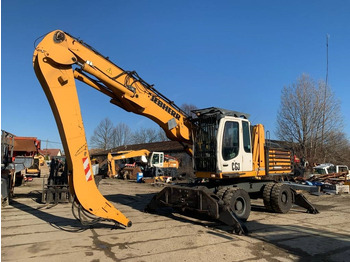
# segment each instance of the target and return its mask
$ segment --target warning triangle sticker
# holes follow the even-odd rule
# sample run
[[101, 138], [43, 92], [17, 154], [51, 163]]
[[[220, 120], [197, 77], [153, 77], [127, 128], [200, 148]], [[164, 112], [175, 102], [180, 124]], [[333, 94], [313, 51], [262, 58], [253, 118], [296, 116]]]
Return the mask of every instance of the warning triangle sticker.
[[106, 71], [107, 73], [112, 74], [112, 69], [110, 68], [109, 67]]

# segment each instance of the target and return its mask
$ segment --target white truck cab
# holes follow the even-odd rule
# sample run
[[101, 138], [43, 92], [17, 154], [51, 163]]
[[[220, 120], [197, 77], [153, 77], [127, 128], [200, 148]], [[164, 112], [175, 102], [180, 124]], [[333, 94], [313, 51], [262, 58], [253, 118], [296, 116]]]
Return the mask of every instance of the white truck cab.
[[338, 173], [346, 172], [347, 174], [348, 179], [349, 177], [350, 176], [348, 167], [345, 165], [334, 165], [330, 163], [326, 163], [317, 166], [313, 168], [314, 174], [325, 175], [325, 174]]

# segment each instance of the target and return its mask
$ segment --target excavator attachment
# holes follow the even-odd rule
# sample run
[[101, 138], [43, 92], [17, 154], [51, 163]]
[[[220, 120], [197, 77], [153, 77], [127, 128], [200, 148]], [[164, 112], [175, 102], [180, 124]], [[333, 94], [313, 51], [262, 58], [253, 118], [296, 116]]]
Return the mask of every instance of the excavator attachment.
[[[75, 82], [72, 66], [79, 59], [67, 48], [65, 48], [64, 35], [61, 31], [54, 31], [46, 36], [37, 46], [33, 58], [33, 66], [38, 79], [45, 93], [51, 107], [57, 124], [67, 160], [69, 173], [72, 173], [69, 182], [70, 191], [75, 199], [74, 205], [78, 206], [80, 211], [83, 211], [85, 218], [91, 214], [99, 218], [116, 222], [118, 224], [128, 227], [132, 225], [131, 221], [108, 201], [104, 197], [98, 190], [94, 180], [94, 175], [92, 171], [91, 164], [85, 133]], [[82, 216], [76, 216], [82, 221]]]

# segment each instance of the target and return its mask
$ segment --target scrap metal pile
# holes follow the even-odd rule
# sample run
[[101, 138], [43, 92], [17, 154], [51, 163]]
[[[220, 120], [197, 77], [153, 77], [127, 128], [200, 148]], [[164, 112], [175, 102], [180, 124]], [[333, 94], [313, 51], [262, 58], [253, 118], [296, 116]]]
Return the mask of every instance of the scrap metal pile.
[[[324, 172], [327, 174], [312, 174], [306, 177], [302, 176], [294, 177], [294, 182], [302, 185], [309, 186], [315, 188], [314, 192], [318, 193], [323, 192], [323, 193], [332, 194], [349, 193], [350, 183], [350, 174], [348, 170], [342, 172], [332, 173]], [[309, 191], [312, 192], [312, 190]]]
[[338, 184], [348, 182], [346, 181], [350, 182], [350, 179], [347, 178], [348, 174], [347, 172], [342, 172], [338, 173], [334, 173], [321, 175], [316, 175], [311, 177], [306, 181], [313, 182], [319, 182], [333, 184]]

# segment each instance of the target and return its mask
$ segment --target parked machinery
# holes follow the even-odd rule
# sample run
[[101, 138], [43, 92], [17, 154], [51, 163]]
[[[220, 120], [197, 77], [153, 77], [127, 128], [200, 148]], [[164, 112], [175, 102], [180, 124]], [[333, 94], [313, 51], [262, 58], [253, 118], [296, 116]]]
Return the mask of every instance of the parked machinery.
[[31, 176], [36, 175], [34, 176], [40, 177], [41, 174], [40, 159], [38, 156], [35, 156], [33, 160], [33, 165], [26, 169], [26, 174]]
[[164, 152], [151, 152], [145, 149], [137, 150], [121, 151], [112, 153], [108, 153], [107, 160], [108, 158], [108, 170], [109, 176], [113, 177], [117, 177], [127, 179], [136, 179], [136, 174], [142, 172], [145, 177], [167, 176], [176, 177], [179, 165], [179, 161], [175, 158], [164, 154]]
[[1, 130], [1, 193], [2, 205], [6, 205], [10, 203], [11, 199], [14, 195], [14, 190], [15, 186], [20, 186], [24, 178], [24, 174], [26, 169], [33, 165], [34, 156], [28, 156], [16, 155], [14, 150], [15, 144], [15, 138], [16, 136], [4, 130]]
[[292, 166], [290, 153], [282, 150], [268, 147], [265, 142], [264, 127], [260, 124], [252, 126], [247, 114], [215, 107], [194, 111], [197, 117], [191, 118], [171, 101], [144, 80], [134, 71], [125, 71], [85, 43], [60, 30], [56, 30], [46, 35], [36, 47], [33, 58], [34, 69], [48, 99], [55, 117], [67, 157], [69, 171], [72, 175], [70, 182], [79, 207], [101, 218], [112, 220], [124, 226], [131, 226], [131, 221], [127, 218], [99, 193], [94, 183], [83, 123], [74, 78], [81, 81], [110, 97], [110, 102], [128, 111], [145, 116], [156, 122], [165, 132], [168, 138], [184, 144], [184, 148], [193, 158], [196, 177], [209, 182], [190, 187], [174, 186], [166, 187], [155, 197], [147, 209], [153, 210], [160, 206], [169, 206], [184, 210], [188, 209], [202, 212], [233, 226], [237, 233], [247, 232], [241, 221], [248, 219], [250, 212], [250, 198], [263, 198], [267, 209], [283, 213], [288, 212], [293, 202], [306, 207], [309, 212], [318, 212], [302, 195], [298, 194], [287, 185], [266, 180], [276, 175], [291, 174]]

